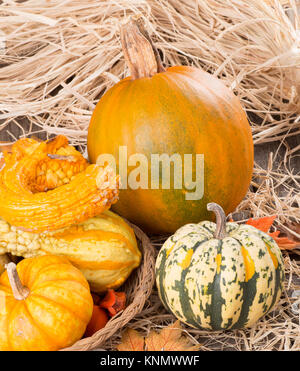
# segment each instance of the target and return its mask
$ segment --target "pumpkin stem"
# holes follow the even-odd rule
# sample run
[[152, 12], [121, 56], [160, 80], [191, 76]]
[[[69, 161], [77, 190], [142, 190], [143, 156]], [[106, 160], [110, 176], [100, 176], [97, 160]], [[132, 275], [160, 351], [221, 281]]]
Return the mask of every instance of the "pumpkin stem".
[[163, 66], [157, 49], [153, 43], [148, 33], [145, 29], [141, 17], [132, 17], [126, 24], [121, 27], [121, 39], [122, 47], [125, 59], [130, 71], [132, 79], [136, 79], [146, 77], [151, 77], [159, 72], [164, 72], [165, 70]]
[[10, 284], [13, 294], [13, 295], [16, 300], [25, 300], [29, 294], [30, 290], [22, 284], [18, 274], [17, 271], [16, 265], [12, 262], [9, 263], [5, 265], [5, 266]]
[[222, 239], [226, 237], [227, 236], [226, 231], [226, 216], [224, 211], [221, 206], [215, 203], [210, 203], [208, 204], [207, 205], [207, 209], [208, 211], [212, 211], [215, 213], [216, 217], [216, 230], [214, 236], [214, 237], [218, 239]]

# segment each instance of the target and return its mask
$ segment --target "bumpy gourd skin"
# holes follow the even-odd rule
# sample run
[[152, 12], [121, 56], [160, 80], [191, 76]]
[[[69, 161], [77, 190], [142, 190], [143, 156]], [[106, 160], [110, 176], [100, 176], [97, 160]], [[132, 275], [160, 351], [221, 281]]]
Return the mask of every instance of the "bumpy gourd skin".
[[[43, 149], [46, 155], [43, 155], [34, 168], [30, 168], [31, 175], [28, 179], [27, 183], [28, 189], [34, 193], [39, 192], [44, 192], [70, 182], [76, 174], [86, 169], [89, 164], [85, 158], [72, 146], [68, 145], [68, 140], [65, 136], [59, 135], [52, 139], [46, 141]], [[24, 138], [17, 141], [12, 147], [11, 153], [5, 153], [5, 164], [12, 164], [20, 160], [26, 156], [31, 156], [39, 146], [41, 142], [30, 138]]]
[[29, 258], [47, 254], [58, 255], [66, 257], [71, 263], [81, 270], [94, 292], [104, 292], [111, 288], [118, 288], [127, 278], [134, 268], [140, 265], [141, 257], [141, 253], [138, 248], [136, 239], [133, 231], [122, 218], [110, 211], [106, 211], [98, 216], [87, 220], [77, 225], [73, 225], [62, 229], [46, 233], [36, 233], [26, 232], [11, 226], [0, 217], [0, 255], [8, 252], [13, 255]]
[[81, 154], [68, 144], [67, 138], [60, 136], [52, 140], [45, 142], [38, 142], [31, 139], [20, 140], [13, 146], [12, 153], [5, 154], [5, 164], [0, 173], [0, 216], [12, 225], [36, 233], [59, 229], [72, 224], [81, 222], [104, 211], [117, 201], [119, 185], [119, 177], [114, 174], [111, 168], [88, 164]]
[[[89, 164], [87, 160], [72, 146], [68, 145], [68, 139], [61, 135], [46, 142], [46, 150], [47, 156], [43, 156], [41, 160], [38, 162], [36, 167], [31, 169], [32, 175], [28, 184], [29, 189], [34, 193], [47, 191], [68, 183], [79, 173], [85, 170]], [[25, 138], [16, 142], [13, 148], [13, 152], [20, 158], [26, 155], [31, 155], [35, 149], [39, 146], [39, 142], [29, 138]]]

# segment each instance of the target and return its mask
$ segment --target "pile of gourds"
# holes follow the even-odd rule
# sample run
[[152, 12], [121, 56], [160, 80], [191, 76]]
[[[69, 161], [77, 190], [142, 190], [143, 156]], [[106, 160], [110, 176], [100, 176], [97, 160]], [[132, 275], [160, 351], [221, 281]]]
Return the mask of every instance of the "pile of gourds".
[[[95, 318], [95, 314], [104, 310], [94, 304], [92, 293], [102, 294], [120, 287], [134, 269], [140, 265], [141, 255], [133, 229], [119, 216], [107, 209], [118, 199], [119, 179], [109, 167], [102, 167], [88, 163], [76, 149], [68, 144], [68, 140], [62, 136], [58, 136], [44, 143], [33, 139], [21, 139], [14, 144], [10, 152], [5, 152], [3, 168], [0, 172], [0, 266], [2, 275], [0, 279], [0, 350], [56, 350], [70, 346], [86, 333], [91, 334], [91, 327], [99, 324], [100, 313]], [[11, 256], [25, 258], [16, 265], [9, 262]], [[102, 316], [107, 317], [103, 325], [109, 320], [105, 311]]]
[[[182, 321], [191, 326], [214, 330], [239, 328], [251, 325], [274, 307], [280, 296], [284, 274], [282, 257], [278, 247], [271, 237], [253, 227], [225, 222], [225, 214], [233, 211], [244, 197], [250, 184], [253, 166], [253, 143], [249, 123], [238, 98], [216, 78], [202, 70], [186, 66], [163, 67], [157, 50], [139, 19], [133, 19], [122, 28], [121, 39], [124, 53], [131, 75], [107, 91], [96, 106], [90, 122], [87, 143], [90, 164], [62, 135], [44, 142], [32, 139], [21, 139], [14, 144], [11, 151], [4, 154], [4, 165], [0, 172], [0, 254], [0, 268], [3, 273], [0, 279], [0, 350], [54, 350], [69, 346], [85, 334], [92, 334], [91, 317], [101, 312], [99, 308], [95, 311], [91, 292], [105, 293], [120, 286], [140, 263], [141, 256], [134, 233], [121, 216], [125, 217], [151, 234], [172, 233], [160, 250], [156, 264], [156, 281], [161, 300], [166, 308]], [[143, 154], [151, 162], [151, 154], [204, 154], [204, 190], [202, 198], [187, 200], [185, 196], [190, 187], [163, 189], [161, 182], [157, 188], [120, 189], [120, 180], [111, 167], [97, 165], [98, 155], [112, 154], [117, 162], [116, 174], [120, 172], [118, 149], [127, 145], [127, 155]], [[8, 254], [25, 258], [16, 265], [8, 262]], [[188, 175], [191, 182], [196, 175], [194, 170]], [[150, 169], [144, 168], [147, 174], [151, 180]], [[210, 210], [216, 214], [216, 224], [212, 221], [214, 217]], [[111, 206], [120, 215], [108, 210]]]
[[[163, 67], [158, 52], [139, 19], [134, 19], [122, 30], [121, 37], [124, 53], [131, 75], [117, 84], [104, 95], [97, 105], [92, 117], [88, 134], [88, 153], [94, 163], [102, 153], [113, 154], [117, 160], [119, 147], [127, 144], [127, 156], [142, 152], [150, 164], [152, 154], [180, 154], [181, 158], [186, 154], [204, 154], [204, 185], [203, 198], [188, 201], [185, 196], [190, 187], [175, 189], [164, 189], [160, 182], [160, 190], [143, 187], [136, 189], [120, 189], [120, 199], [113, 207], [118, 213], [139, 225], [150, 233], [157, 234], [163, 233], [174, 234], [166, 241], [158, 255], [156, 266], [156, 278], [159, 294], [164, 306], [180, 320], [191, 326], [215, 330], [239, 328], [253, 325], [259, 318], [270, 311], [278, 301], [281, 293], [284, 271], [280, 249], [271, 237], [253, 227], [231, 223], [225, 224], [224, 215], [234, 211], [245, 195], [249, 187], [253, 169], [253, 142], [250, 127], [245, 113], [238, 98], [216, 78], [200, 69], [184, 66]], [[214, 215], [210, 210], [217, 214], [217, 226], [212, 222]], [[194, 169], [190, 175], [190, 180], [197, 178]], [[149, 168], [148, 180], [152, 176]], [[197, 224], [200, 220], [208, 220]]]

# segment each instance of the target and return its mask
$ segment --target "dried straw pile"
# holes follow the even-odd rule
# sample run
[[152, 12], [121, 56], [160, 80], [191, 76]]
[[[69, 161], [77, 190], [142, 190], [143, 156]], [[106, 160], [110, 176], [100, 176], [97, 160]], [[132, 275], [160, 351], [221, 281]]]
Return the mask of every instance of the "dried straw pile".
[[[73, 144], [85, 151], [87, 129], [92, 110], [104, 91], [128, 74], [120, 48], [119, 25], [124, 18], [133, 14], [143, 14], [148, 29], [163, 56], [165, 65], [184, 64], [199, 66], [221, 78], [240, 98], [251, 122], [256, 149], [263, 144], [273, 142], [277, 144], [275, 153], [269, 153], [268, 166], [263, 168], [256, 163], [252, 187], [239, 209], [244, 217], [278, 214], [278, 228], [284, 228], [300, 239], [299, 233], [291, 230], [288, 223], [300, 222], [299, 169], [299, 143], [291, 147], [290, 139], [300, 134], [300, 27], [299, 4], [298, 0], [125, 0], [47, 0], [32, 0], [24, 1], [4, 0], [0, 6], [0, 128], [0, 141], [4, 133], [9, 134], [12, 140], [16, 139], [16, 133], [43, 137], [55, 134], [66, 134]], [[287, 291], [276, 313], [272, 314], [251, 330], [216, 334], [211, 335], [203, 331], [187, 330], [191, 337], [205, 344], [203, 349], [217, 349], [229, 347], [236, 349], [300, 349], [299, 338], [299, 315], [291, 313]], [[132, 326], [147, 331], [153, 326], [174, 320], [169, 314], [163, 315], [155, 291], [142, 314], [132, 322]], [[294, 277], [299, 276], [299, 263], [286, 254], [285, 258], [288, 273], [287, 290], [297, 289]], [[118, 340], [119, 334], [106, 346], [110, 349]]]

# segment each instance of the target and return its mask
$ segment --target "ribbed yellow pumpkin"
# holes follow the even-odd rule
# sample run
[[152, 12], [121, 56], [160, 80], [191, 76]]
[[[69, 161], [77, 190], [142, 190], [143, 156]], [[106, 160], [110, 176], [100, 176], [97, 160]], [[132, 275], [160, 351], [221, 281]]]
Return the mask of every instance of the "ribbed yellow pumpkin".
[[91, 318], [93, 307], [93, 301], [88, 284], [82, 273], [65, 258], [51, 255], [21, 260], [17, 265], [11, 262], [6, 266], [6, 270], [0, 277], [0, 351], [55, 351], [72, 345], [82, 337]]
[[128, 277], [134, 268], [140, 265], [141, 255], [133, 230], [121, 217], [110, 211], [106, 211], [97, 217], [91, 218], [79, 224], [62, 229], [50, 232], [37, 234], [23, 231], [11, 226], [5, 221], [0, 219], [0, 253], [10, 252], [11, 254], [27, 258], [46, 254], [50, 254], [64, 256], [75, 266], [80, 269], [89, 283], [92, 291], [97, 292], [103, 292], [110, 288], [118, 288]]

